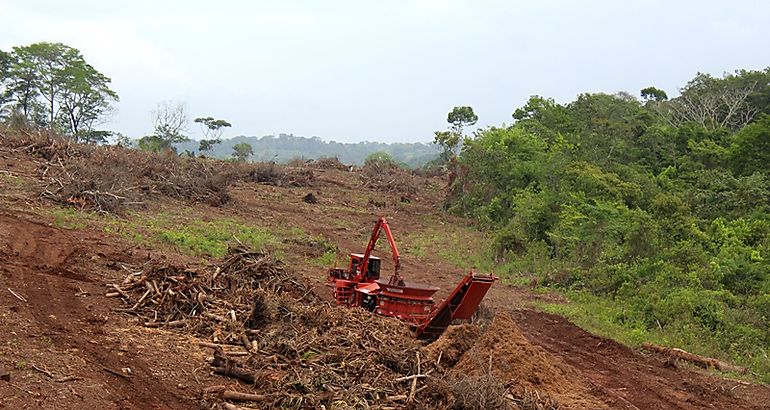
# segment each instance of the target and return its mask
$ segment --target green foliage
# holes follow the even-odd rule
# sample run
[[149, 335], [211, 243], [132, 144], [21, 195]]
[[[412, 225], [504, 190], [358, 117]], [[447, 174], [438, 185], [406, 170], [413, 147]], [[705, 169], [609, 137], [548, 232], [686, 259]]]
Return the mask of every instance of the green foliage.
[[445, 154], [452, 159], [457, 153], [464, 137], [463, 132], [463, 127], [474, 125], [478, 121], [478, 117], [474, 112], [473, 108], [469, 106], [456, 106], [447, 114], [447, 122], [452, 125], [449, 130], [434, 132], [434, 143], [443, 148]]
[[167, 149], [175, 151], [171, 144], [164, 140], [160, 137], [153, 135], [140, 138], [137, 142], [137, 148], [143, 151], [155, 152], [159, 152], [163, 151]]
[[233, 150], [232, 157], [239, 161], [246, 161], [249, 157], [253, 155], [253, 150], [251, 145], [247, 143], [243, 142], [237, 144], [233, 146]]
[[729, 150], [729, 157], [733, 170], [737, 173], [743, 175], [759, 172], [767, 173], [770, 169], [770, 115], [763, 115], [759, 120], [745, 127], [735, 134], [732, 138]]
[[68, 229], [83, 229], [87, 227], [89, 223], [89, 216], [72, 208], [52, 208], [51, 213], [54, 219], [53, 223], [56, 227]]
[[12, 92], [11, 87], [13, 80], [11, 73], [12, 68], [15, 60], [12, 54], [0, 50], [0, 120], [10, 114], [10, 108], [7, 104], [12, 100]]
[[391, 167], [396, 167], [397, 165], [391, 154], [387, 152], [383, 151], [377, 151], [379, 152], [374, 152], [368, 155], [364, 161], [364, 166], [368, 166]]
[[199, 151], [204, 152], [212, 150], [215, 145], [221, 143], [221, 138], [224, 128], [231, 127], [230, 123], [224, 120], [211, 117], [200, 117], [195, 118], [194, 122], [200, 124], [202, 130], [203, 130], [205, 138], [200, 141], [199, 146]]
[[[504, 272], [520, 278], [529, 278], [587, 300], [582, 317], [601, 315], [600, 325], [637, 343], [648, 338], [748, 364], [770, 381], [770, 361], [765, 353], [770, 347], [770, 216], [770, 116], [760, 115], [741, 124], [727, 106], [745, 114], [760, 108], [768, 71], [740, 72], [720, 79], [701, 74], [686, 86], [682, 96], [668, 102], [660, 89], [648, 88], [641, 93], [648, 101], [643, 105], [629, 94], [582, 94], [566, 106], [536, 95], [514, 113], [515, 125], [505, 128], [493, 127], [477, 132], [475, 138], [467, 140], [458, 159], [459, 171], [449, 190], [448, 209], [474, 217], [495, 231], [494, 250]], [[713, 117], [702, 121], [676, 119], [671, 111], [719, 101]]]
[[335, 251], [327, 251], [322, 255], [314, 259], [312, 262], [314, 265], [322, 267], [334, 267], [337, 263], [337, 256]]
[[453, 130], [457, 135], [462, 135], [462, 130], [464, 127], [474, 125], [478, 120], [478, 116], [474, 112], [473, 108], [469, 106], [456, 106], [447, 114], [447, 122], [451, 124]]
[[163, 242], [173, 245], [186, 253], [205, 256], [220, 257], [225, 255], [230, 244], [236, 243], [236, 239], [241, 242], [247, 244], [255, 249], [261, 249], [265, 246], [276, 242], [276, 237], [269, 231], [259, 228], [247, 226], [228, 219], [208, 221], [195, 221], [179, 224], [169, 224], [163, 223], [150, 225], [154, 237]]
[[640, 93], [642, 98], [648, 101], [653, 101], [658, 102], [667, 101], [668, 97], [665, 91], [652, 86], [642, 89]]
[[111, 103], [118, 101], [118, 95], [108, 87], [111, 80], [85, 61], [79, 50], [60, 43], [41, 42], [13, 49], [12, 63], [6, 76], [12, 82], [5, 93], [5, 100], [13, 96], [15, 107], [28, 121], [49, 127], [61, 129], [77, 140], [84, 139], [88, 142], [102, 142], [104, 133], [93, 129], [112, 109]]

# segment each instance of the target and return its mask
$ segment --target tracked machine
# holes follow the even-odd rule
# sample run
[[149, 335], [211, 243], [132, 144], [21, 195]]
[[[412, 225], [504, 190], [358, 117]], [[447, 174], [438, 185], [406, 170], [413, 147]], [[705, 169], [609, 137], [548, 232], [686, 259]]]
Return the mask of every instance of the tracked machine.
[[[432, 340], [437, 338], [455, 319], [471, 319], [489, 289], [498, 277], [490, 275], [480, 275], [471, 271], [464, 277], [447, 298], [438, 303], [433, 300], [433, 294], [440, 288], [424, 284], [406, 282], [400, 273], [400, 256], [393, 236], [387, 221], [383, 216], [377, 220], [364, 253], [351, 253], [348, 268], [333, 268], [328, 271], [328, 279], [333, 286], [333, 296], [337, 304], [352, 307], [359, 307], [380, 315], [398, 318], [410, 324], [419, 338]], [[372, 255], [380, 233], [384, 232], [391, 249], [395, 273], [387, 280], [380, 279], [381, 259]]]

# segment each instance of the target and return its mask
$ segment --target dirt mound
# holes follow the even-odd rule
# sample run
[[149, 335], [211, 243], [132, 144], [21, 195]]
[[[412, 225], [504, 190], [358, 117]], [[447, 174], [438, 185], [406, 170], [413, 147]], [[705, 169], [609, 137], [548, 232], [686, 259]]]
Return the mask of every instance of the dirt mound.
[[590, 389], [575, 370], [539, 347], [529, 343], [511, 317], [504, 312], [496, 316], [488, 329], [462, 357], [453, 370], [456, 375], [471, 376], [482, 376], [486, 373], [503, 382], [520, 406], [526, 402], [531, 402], [533, 395], [549, 401], [549, 396], [557, 403], [559, 409], [594, 409], [607, 408], [604, 403], [592, 395]]
[[429, 358], [446, 367], [451, 367], [455, 365], [466, 351], [470, 349], [481, 335], [481, 330], [477, 325], [469, 324], [462, 324], [460, 325], [450, 326], [437, 340], [427, 346], [425, 350]]

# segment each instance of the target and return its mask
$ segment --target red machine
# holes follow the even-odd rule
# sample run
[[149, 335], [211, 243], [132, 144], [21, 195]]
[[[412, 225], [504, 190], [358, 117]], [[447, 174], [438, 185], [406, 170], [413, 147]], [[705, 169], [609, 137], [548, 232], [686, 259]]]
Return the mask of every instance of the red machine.
[[[363, 308], [380, 315], [396, 317], [409, 323], [414, 327], [419, 338], [435, 339], [456, 319], [470, 319], [475, 312], [488, 290], [497, 278], [491, 275], [480, 275], [470, 272], [464, 277], [447, 299], [436, 305], [432, 297], [439, 288], [427, 285], [405, 282], [400, 273], [400, 256], [390, 228], [384, 217], [380, 217], [377, 221], [364, 254], [350, 253], [350, 262], [347, 270], [340, 268], [329, 269], [328, 280], [333, 283], [333, 293], [336, 304]], [[380, 234], [383, 230], [391, 248], [394, 267], [394, 274], [386, 281], [380, 279], [381, 260], [372, 254]]]

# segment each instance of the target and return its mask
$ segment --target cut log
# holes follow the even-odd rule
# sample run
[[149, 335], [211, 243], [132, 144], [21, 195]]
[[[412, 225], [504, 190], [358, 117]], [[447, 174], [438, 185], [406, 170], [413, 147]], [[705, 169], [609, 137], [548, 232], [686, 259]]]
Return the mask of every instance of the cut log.
[[226, 386], [222, 385], [213, 385], [215, 386], [210, 386], [203, 389], [203, 392], [207, 394], [215, 393], [219, 393], [224, 391], [226, 390]]
[[222, 394], [222, 398], [226, 400], [241, 401], [260, 401], [266, 399], [266, 395], [251, 394], [247, 393], [243, 393], [235, 391], [225, 390]]
[[235, 361], [226, 356], [223, 350], [218, 346], [214, 348], [214, 359], [211, 365], [215, 374], [217, 374], [236, 378], [250, 384], [254, 384], [256, 380], [255, 374], [252, 370], [242, 367]]
[[704, 368], [714, 368], [721, 371], [733, 372], [743, 374], [747, 373], [747, 369], [743, 367], [738, 366], [718, 360], [718, 359], [701, 356], [688, 352], [678, 348], [670, 348], [646, 342], [642, 344], [642, 348], [646, 350], [668, 355], [672, 357], [690, 362]]
[[8, 371], [1, 367], [0, 368], [0, 380], [4, 380], [5, 381], [10, 382], [11, 375], [10, 374]]

